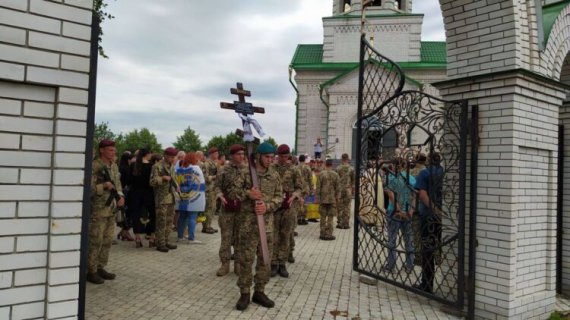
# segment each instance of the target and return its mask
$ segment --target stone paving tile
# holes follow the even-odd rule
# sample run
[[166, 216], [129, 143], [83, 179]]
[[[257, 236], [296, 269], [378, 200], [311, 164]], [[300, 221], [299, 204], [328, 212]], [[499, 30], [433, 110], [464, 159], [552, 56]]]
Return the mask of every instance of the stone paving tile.
[[[213, 235], [200, 233], [201, 226], [197, 227], [197, 238], [204, 244], [179, 244], [179, 248], [168, 253], [161, 253], [148, 247], [136, 249], [133, 242], [122, 242], [112, 247], [108, 270], [117, 273], [117, 279], [101, 285], [87, 284], [86, 305], [86, 319], [126, 319], [312, 319], [347, 319], [351, 320], [370, 319], [459, 319], [442, 311], [442, 304], [382, 282], [372, 286], [360, 283], [358, 273], [352, 271], [353, 230], [335, 230], [336, 241], [320, 241], [318, 222], [296, 228], [300, 235], [296, 239], [296, 263], [289, 265], [290, 278], [273, 277], [265, 289], [268, 296], [275, 300], [276, 306], [272, 309], [266, 309], [253, 304], [244, 312], [237, 311], [234, 306], [240, 294], [236, 285], [237, 276], [231, 273], [224, 277], [216, 277], [215, 273], [219, 265], [218, 251], [220, 240], [219, 233]], [[570, 310], [570, 300], [558, 299], [557, 310]], [[175, 233], [171, 233], [171, 239], [175, 240]]]

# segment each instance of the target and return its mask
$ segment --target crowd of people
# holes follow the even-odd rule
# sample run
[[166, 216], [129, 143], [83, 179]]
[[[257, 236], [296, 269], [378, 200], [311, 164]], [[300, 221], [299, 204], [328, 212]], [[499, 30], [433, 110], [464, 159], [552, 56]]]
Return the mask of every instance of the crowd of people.
[[[444, 171], [441, 165], [441, 156], [435, 152], [427, 156], [421, 153], [414, 158], [396, 157], [369, 162], [368, 169], [363, 178], [366, 182], [361, 182], [361, 189], [369, 199], [374, 199], [374, 203], [366, 202], [361, 202], [360, 216], [364, 223], [373, 226], [381, 226], [386, 239], [387, 255], [382, 271], [389, 274], [395, 272], [399, 247], [403, 247], [402, 253], [405, 257], [403, 263], [403, 269], [409, 273], [413, 271], [417, 256], [421, 261], [421, 277], [415, 287], [419, 290], [432, 293], [434, 288], [435, 258], [438, 253], [441, 241], [441, 229]], [[400, 233], [403, 244], [396, 242]]]
[[[294, 156], [286, 144], [275, 147], [267, 142], [260, 143], [252, 157], [246, 157], [244, 146], [237, 144], [227, 150], [209, 149], [207, 159], [201, 151], [179, 151], [172, 147], [167, 148], [159, 155], [146, 148], [124, 153], [116, 164], [116, 149], [113, 141], [104, 140], [99, 143], [99, 153], [93, 162], [91, 188], [91, 217], [89, 229], [89, 248], [87, 281], [98, 285], [117, 276], [105, 270], [114, 236], [115, 223], [122, 227], [116, 238], [126, 241], [133, 241], [135, 249], [145, 247], [144, 241], [161, 253], [176, 250], [179, 243], [200, 243], [196, 236], [197, 223], [202, 222], [202, 233], [213, 234], [219, 231], [212, 226], [213, 216], [217, 214], [221, 238], [219, 256], [221, 264], [215, 275], [224, 276], [229, 273], [232, 259], [241, 295], [235, 307], [239, 310], [245, 310], [251, 301], [270, 309], [275, 303], [265, 295], [264, 287], [272, 276], [288, 277], [287, 263], [294, 263], [295, 233], [296, 226], [320, 221], [320, 239], [326, 241], [336, 240], [333, 234], [333, 217], [338, 216], [336, 228], [349, 229], [350, 202], [354, 193], [355, 171], [350, 165], [348, 154], [342, 155], [342, 163], [333, 171], [333, 160], [320, 160], [320, 153], [312, 160], [308, 155]], [[270, 255], [270, 264], [264, 265], [260, 244], [263, 238], [267, 238], [267, 245]], [[257, 216], [263, 216], [266, 237], [260, 237]], [[177, 231], [177, 245], [171, 241], [170, 233]], [[257, 255], [257, 264], [254, 278], [252, 266]], [[258, 185], [252, 184], [252, 176], [256, 176]], [[253, 296], [249, 292], [255, 282]], [[229, 161], [225, 161], [225, 154], [229, 155]]]

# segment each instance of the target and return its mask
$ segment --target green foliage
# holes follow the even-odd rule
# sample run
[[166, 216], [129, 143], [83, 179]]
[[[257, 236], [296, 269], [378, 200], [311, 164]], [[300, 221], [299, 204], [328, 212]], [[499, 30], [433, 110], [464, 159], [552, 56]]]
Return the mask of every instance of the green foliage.
[[149, 148], [152, 152], [161, 153], [163, 149], [162, 145], [158, 142], [155, 134], [151, 132], [146, 128], [139, 129], [141, 130], [136, 129], [132, 131], [125, 134], [119, 134], [116, 139], [117, 153], [120, 156], [124, 151], [128, 150], [132, 152], [136, 150], [144, 147]]
[[98, 143], [102, 140], [112, 140], [116, 139], [116, 134], [111, 131], [108, 125], [108, 122], [100, 122], [102, 123], [97, 123], [95, 124], [94, 133], [94, 145], [98, 145]]
[[273, 138], [270, 136], [267, 137], [267, 138], [263, 140], [263, 142], [267, 142], [274, 146], [276, 149], [278, 146], [278, 145], [274, 138]]
[[202, 142], [199, 136], [191, 127], [187, 127], [181, 136], [177, 136], [176, 143], [175, 141], [173, 145], [179, 150], [186, 151], [196, 151], [201, 150], [202, 146]]
[[570, 319], [570, 312], [563, 312], [555, 311], [550, 315], [549, 320], [565, 320]]
[[212, 147], [218, 148], [220, 154], [229, 155], [229, 147], [234, 144], [240, 144], [245, 145], [243, 138], [232, 132], [227, 134], [226, 136], [215, 136], [208, 142], [206, 146], [205, 151]]
[[94, 13], [98, 19], [99, 25], [98, 45], [99, 55], [104, 58], [109, 58], [105, 53], [104, 49], [101, 44], [103, 35], [104, 35], [103, 31], [101, 27], [101, 23], [106, 20], [110, 20], [116, 18], [105, 10], [108, 5], [104, 0], [93, 0], [93, 9]]

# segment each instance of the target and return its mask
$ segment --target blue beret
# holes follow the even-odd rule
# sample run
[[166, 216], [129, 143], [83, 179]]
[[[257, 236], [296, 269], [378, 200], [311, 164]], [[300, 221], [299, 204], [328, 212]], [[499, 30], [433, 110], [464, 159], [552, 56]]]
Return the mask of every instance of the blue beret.
[[267, 142], [262, 142], [257, 148], [257, 153], [262, 154], [273, 154], [276, 152], [276, 148], [271, 144]]

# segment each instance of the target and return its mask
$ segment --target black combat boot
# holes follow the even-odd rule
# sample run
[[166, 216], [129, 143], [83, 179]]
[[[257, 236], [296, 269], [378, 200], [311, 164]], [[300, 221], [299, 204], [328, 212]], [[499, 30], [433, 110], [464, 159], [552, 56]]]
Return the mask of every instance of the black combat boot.
[[267, 308], [273, 308], [275, 305], [274, 301], [273, 301], [266, 296], [264, 292], [255, 291], [252, 297], [252, 302], [253, 302]]
[[279, 265], [279, 269], [278, 271], [280, 276], [286, 278], [290, 277], [289, 276], [289, 274], [286, 268], [285, 264], [281, 264], [283, 265]]
[[295, 257], [294, 259], [293, 253], [290, 253], [288, 257], [288, 262], [291, 263], [295, 263]]
[[86, 279], [87, 281], [92, 283], [95, 284], [103, 284], [105, 280], [104, 279], [100, 277], [98, 273], [88, 273]]
[[102, 268], [99, 268], [97, 272], [99, 276], [105, 280], [114, 280], [116, 277], [116, 275], [112, 273], [108, 272]]
[[157, 246], [156, 250], [162, 252], [169, 252], [169, 251], [168, 247], [167, 247], [163, 245], [158, 245], [160, 246]]
[[271, 266], [271, 277], [275, 277], [277, 274], [279, 270], [279, 266], [274, 264], [272, 265]]
[[248, 293], [242, 293], [239, 299], [236, 304], [236, 309], [242, 311], [246, 309], [250, 303], [250, 294]]
[[177, 245], [167, 243], [166, 246], [167, 248], [173, 250], [173, 249], [177, 249]]

